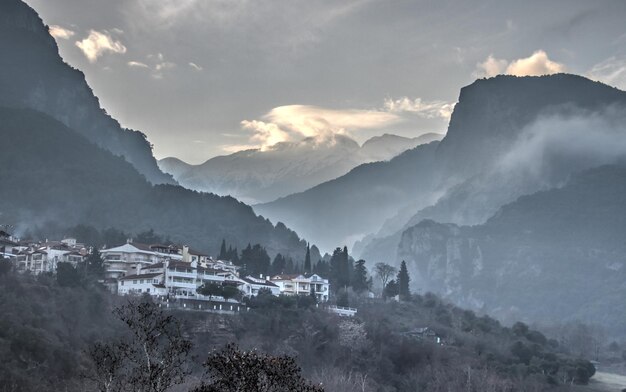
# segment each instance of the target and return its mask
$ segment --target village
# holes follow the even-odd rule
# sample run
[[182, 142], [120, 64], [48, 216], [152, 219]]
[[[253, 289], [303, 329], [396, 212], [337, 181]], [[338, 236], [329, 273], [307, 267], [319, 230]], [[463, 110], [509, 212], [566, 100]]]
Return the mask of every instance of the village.
[[[144, 244], [128, 239], [124, 245], [97, 250], [103, 262], [104, 272], [102, 283], [112, 292], [121, 296], [148, 295], [163, 306], [168, 307], [229, 313], [247, 309], [241, 299], [256, 296], [263, 291], [274, 296], [285, 295], [309, 295], [314, 297], [317, 303], [328, 303], [330, 290], [329, 280], [315, 274], [286, 274], [250, 276], [240, 276], [240, 267], [229, 261], [215, 259], [208, 255], [184, 245]], [[95, 250], [71, 237], [58, 241], [22, 241], [11, 236], [8, 232], [0, 230], [0, 256], [9, 260], [17, 272], [34, 274], [55, 273], [60, 263], [68, 263], [75, 267], [84, 261]], [[341, 315], [353, 316], [357, 309], [332, 306], [333, 311]]]

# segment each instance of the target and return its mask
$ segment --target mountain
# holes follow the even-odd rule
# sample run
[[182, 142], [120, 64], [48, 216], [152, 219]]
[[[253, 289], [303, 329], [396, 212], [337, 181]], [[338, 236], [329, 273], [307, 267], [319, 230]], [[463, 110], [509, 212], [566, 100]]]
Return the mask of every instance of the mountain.
[[108, 150], [118, 156], [122, 156], [152, 183], [175, 183], [174, 179], [160, 171], [152, 154], [151, 147], [145, 135], [141, 132], [122, 128], [118, 122], [107, 114], [87, 84], [82, 73], [66, 64], [59, 55], [57, 44], [36, 12], [20, 0], [3, 0], [0, 4], [0, 54], [0, 106], [20, 108], [30, 108], [45, 113], [58, 120], [99, 146]]
[[422, 201], [421, 207], [425, 207], [435, 202], [431, 191], [434, 187], [433, 164], [438, 142], [434, 141], [407, 151], [388, 161], [370, 163], [358, 166], [342, 177], [316, 186], [306, 191], [288, 196], [269, 203], [254, 206], [255, 211], [265, 216], [281, 221], [286, 221], [300, 229], [302, 235], [312, 235], [317, 245], [323, 250], [328, 250], [339, 245], [353, 241], [377, 228], [388, 217], [392, 215], [408, 200], [414, 199]]
[[15, 224], [19, 232], [25, 228], [70, 227], [81, 223], [100, 229], [112, 227], [128, 232], [136, 233], [151, 229], [175, 242], [186, 244], [214, 255], [218, 253], [222, 239], [241, 249], [249, 243], [260, 243], [274, 256], [277, 252], [303, 259], [306, 245], [295, 233], [281, 224], [274, 226], [268, 221], [255, 215], [252, 208], [232, 198], [197, 192], [170, 184], [152, 185], [127, 161], [93, 144], [73, 130], [48, 115], [28, 109], [0, 108], [0, 184], [0, 216], [3, 222]]
[[520, 196], [562, 185], [572, 173], [619, 161], [626, 155], [626, 126], [626, 92], [575, 75], [556, 75], [547, 77], [531, 78], [499, 77], [478, 82], [463, 90], [447, 135], [439, 149], [437, 166], [443, 169], [442, 177], [453, 184], [435, 204], [411, 214], [403, 212], [385, 223], [376, 236], [371, 236], [357, 247], [361, 256], [373, 260], [394, 254], [403, 230], [425, 219], [468, 225], [480, 224], [497, 211], [500, 206], [513, 201]]
[[[560, 74], [540, 77], [501, 76], [478, 80], [462, 89], [445, 137], [426, 158], [418, 147], [404, 158], [416, 162], [404, 165], [392, 174], [406, 180], [386, 189], [390, 206], [381, 207], [380, 202], [371, 202], [380, 190], [374, 173], [367, 181], [367, 165], [360, 167], [361, 179], [358, 188], [350, 188], [352, 173], [310, 190], [255, 207], [256, 211], [273, 220], [284, 222], [323, 247], [352, 242], [369, 234], [355, 249], [366, 260], [377, 261], [393, 259], [400, 235], [409, 223], [414, 224], [423, 219], [462, 224], [478, 224], [483, 222], [501, 206], [522, 195], [561, 185], [573, 172], [612, 162], [625, 153], [623, 125], [626, 102], [626, 93], [615, 88], [574, 75]], [[361, 224], [346, 225], [328, 232], [329, 217], [320, 213], [320, 207], [311, 204], [311, 199], [337, 200], [339, 194], [346, 196], [342, 205], [334, 206], [334, 221], [350, 221], [356, 213]], [[421, 170], [414, 171], [418, 160]], [[428, 179], [423, 177], [425, 167]]]
[[439, 141], [443, 138], [443, 134], [433, 133], [426, 133], [418, 137], [408, 138], [391, 134], [385, 134], [373, 137], [364, 142], [360, 150], [360, 154], [364, 162], [384, 161], [392, 158], [407, 150], [414, 148], [422, 144], [427, 144], [434, 141]]
[[612, 328], [611, 332], [624, 335], [623, 326], [626, 321], [626, 307], [623, 299], [626, 295], [626, 243], [622, 240], [626, 228], [626, 167], [611, 165], [587, 170], [572, 177], [563, 187], [539, 192], [526, 196], [504, 206], [482, 225], [461, 226], [425, 220], [403, 232], [398, 249], [399, 258], [406, 260], [412, 278], [419, 290], [438, 292], [459, 305], [492, 313], [502, 319], [513, 320], [521, 317], [529, 321], [553, 322], [571, 320], [579, 320]]
[[237, 152], [227, 156], [219, 156], [211, 159], [200, 165], [189, 165], [175, 158], [166, 158], [159, 161], [160, 168], [165, 172], [170, 174], [181, 184], [191, 189], [212, 192], [223, 195], [231, 195], [245, 202], [252, 203], [267, 202], [293, 193], [300, 192], [318, 184], [341, 176], [360, 164], [370, 162], [389, 159], [410, 148], [441, 138], [439, 134], [430, 133], [414, 138], [408, 138], [387, 134], [370, 139], [360, 147], [352, 138], [341, 135], [335, 135], [326, 139], [308, 138], [298, 142], [282, 142], [263, 150], [253, 149]]

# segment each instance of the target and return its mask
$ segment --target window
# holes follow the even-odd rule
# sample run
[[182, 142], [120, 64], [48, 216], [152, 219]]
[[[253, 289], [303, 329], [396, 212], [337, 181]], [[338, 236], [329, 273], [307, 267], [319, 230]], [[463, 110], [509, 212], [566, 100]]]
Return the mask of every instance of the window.
[[137, 280], [133, 280], [133, 284], [137, 284]]
[[124, 282], [122, 279], [121, 284], [123, 286], [124, 286]]
[[142, 278], [140, 281], [140, 284], [144, 284], [144, 280]]
[[153, 283], [156, 284], [160, 283], [159, 282], [158, 279], [153, 279]]
[[138, 293], [141, 293], [142, 291], [142, 289], [138, 289]]
[[146, 293], [150, 293], [150, 288], [147, 288], [146, 291]]

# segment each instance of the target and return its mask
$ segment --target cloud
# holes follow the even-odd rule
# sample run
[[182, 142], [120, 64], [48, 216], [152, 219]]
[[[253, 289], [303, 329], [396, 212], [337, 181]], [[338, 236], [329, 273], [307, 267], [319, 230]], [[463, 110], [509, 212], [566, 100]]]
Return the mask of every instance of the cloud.
[[135, 61], [131, 61], [127, 63], [129, 67], [144, 68], [148, 68], [150, 67], [146, 64], [141, 62]]
[[202, 71], [203, 69], [204, 68], [200, 66], [193, 62], [188, 62], [189, 66], [197, 71]]
[[597, 64], [595, 64], [587, 74], [589, 78], [626, 90], [626, 55], [622, 56], [613, 56]]
[[599, 112], [590, 112], [580, 111], [573, 115], [555, 114], [542, 116], [523, 130], [519, 138], [512, 146], [510, 151], [503, 155], [497, 167], [504, 172], [513, 173], [522, 173], [529, 178], [548, 178], [556, 173], [580, 171], [589, 168], [617, 162], [626, 158], [626, 130], [623, 125], [626, 118], [626, 111], [624, 107], [616, 106], [610, 106]]
[[558, 73], [565, 72], [566, 68], [563, 64], [550, 60], [546, 52], [542, 50], [537, 50], [531, 56], [514, 60], [509, 63], [507, 60], [495, 58], [493, 55], [489, 55], [485, 61], [478, 63], [474, 75], [476, 77], [492, 77], [501, 74], [520, 76], [535, 76], [548, 75]]
[[486, 60], [482, 62], [477, 64], [477, 69], [474, 74], [475, 77], [493, 77], [497, 75], [505, 73], [508, 63], [505, 59], [496, 59], [493, 55], [489, 55]]
[[290, 105], [274, 108], [259, 120], [245, 120], [241, 122], [242, 128], [253, 133], [250, 139], [251, 144], [247, 147], [254, 146], [258, 148], [265, 149], [277, 143], [282, 142], [299, 140], [306, 137], [311, 137], [320, 141], [325, 140], [331, 140], [334, 135], [339, 134], [349, 135], [360, 130], [377, 128], [381, 128], [400, 121], [400, 117], [387, 111], [350, 109], [341, 110], [324, 108], [310, 105]]
[[550, 60], [546, 52], [542, 50], [536, 51], [529, 57], [516, 60], [510, 63], [506, 71], [508, 75], [523, 76], [536, 76], [547, 75], [564, 72], [566, 68], [563, 64], [555, 62]]
[[75, 35], [75, 32], [69, 29], [67, 29], [57, 25], [52, 25], [50, 26], [49, 27], [49, 33], [56, 39], [62, 39], [67, 40], [71, 38], [71, 37]]
[[91, 63], [96, 62], [98, 58], [107, 52], [119, 54], [123, 54], [126, 53], [127, 49], [120, 41], [113, 39], [107, 31], [101, 32], [94, 30], [90, 30], [89, 36], [81, 41], [77, 41], [76, 45], [84, 54]]
[[146, 63], [137, 61], [131, 61], [127, 63], [129, 67], [145, 69], [150, 71], [153, 78], [158, 79], [162, 79], [164, 75], [163, 76], [163, 71], [175, 68], [176, 64], [172, 62], [166, 61], [162, 53], [147, 55], [148, 60], [151, 60]]
[[420, 98], [411, 99], [407, 97], [403, 97], [395, 100], [389, 98], [385, 99], [384, 106], [385, 110], [392, 113], [400, 113], [405, 112], [414, 113], [420, 117], [429, 119], [438, 118], [449, 119], [456, 104], [442, 101], [424, 101]]

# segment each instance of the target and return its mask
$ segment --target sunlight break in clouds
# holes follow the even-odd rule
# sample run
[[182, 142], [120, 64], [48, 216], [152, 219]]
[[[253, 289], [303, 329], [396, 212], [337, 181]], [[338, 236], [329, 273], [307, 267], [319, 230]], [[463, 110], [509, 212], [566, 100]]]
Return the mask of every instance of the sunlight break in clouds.
[[411, 99], [407, 97], [403, 97], [395, 100], [389, 98], [385, 99], [384, 106], [385, 110], [391, 113], [400, 113], [405, 112], [414, 113], [423, 118], [431, 119], [436, 118], [449, 119], [456, 104], [442, 101], [424, 101], [420, 98]]
[[71, 38], [71, 37], [75, 35], [75, 32], [57, 25], [52, 25], [50, 26], [49, 27], [49, 33], [56, 39], [62, 39], [67, 40]]
[[[365, 129], [380, 128], [397, 122], [401, 119], [396, 114], [383, 111], [350, 109], [344, 110], [328, 109], [310, 105], [289, 105], [275, 108], [262, 117], [261, 121], [257, 120], [245, 120], [241, 122], [242, 127], [253, 132], [250, 142], [254, 144], [258, 148], [264, 149], [277, 143], [281, 142], [299, 140], [304, 137], [312, 137], [320, 140], [331, 140], [334, 135], [339, 134], [348, 135], [352, 132]], [[226, 146], [225, 150], [232, 151], [234, 146]], [[253, 145], [246, 145], [246, 147], [252, 147]]]
[[121, 42], [113, 39], [107, 31], [101, 32], [90, 29], [89, 36], [81, 41], [76, 41], [76, 46], [81, 49], [84, 54], [91, 63], [93, 63], [106, 52], [121, 54], [126, 53], [127, 49]]
[[504, 74], [518, 76], [535, 76], [548, 75], [558, 73], [565, 72], [566, 68], [563, 64], [550, 60], [546, 52], [542, 50], [537, 50], [531, 56], [511, 61], [510, 64], [507, 60], [495, 58], [493, 55], [489, 55], [485, 61], [477, 64], [477, 69], [473, 75], [477, 77], [492, 77], [500, 74]]

